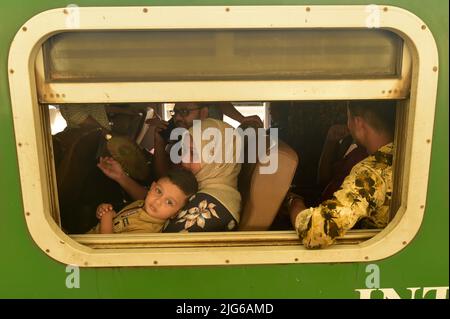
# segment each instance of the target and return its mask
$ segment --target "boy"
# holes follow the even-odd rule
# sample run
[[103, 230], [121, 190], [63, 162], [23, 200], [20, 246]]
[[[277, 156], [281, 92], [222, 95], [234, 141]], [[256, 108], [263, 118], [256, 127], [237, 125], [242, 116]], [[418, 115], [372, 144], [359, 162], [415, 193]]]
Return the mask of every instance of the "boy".
[[160, 232], [166, 220], [176, 214], [186, 203], [189, 197], [196, 193], [198, 189], [198, 185], [194, 175], [189, 171], [178, 168], [169, 171], [166, 176], [162, 177], [157, 181], [152, 183], [151, 187], [144, 201], [140, 200], [134, 202], [124, 208], [116, 216], [116, 214], [111, 204], [100, 204], [97, 209], [96, 214], [101, 223], [87, 233], [94, 234], [129, 233], [153, 233]]

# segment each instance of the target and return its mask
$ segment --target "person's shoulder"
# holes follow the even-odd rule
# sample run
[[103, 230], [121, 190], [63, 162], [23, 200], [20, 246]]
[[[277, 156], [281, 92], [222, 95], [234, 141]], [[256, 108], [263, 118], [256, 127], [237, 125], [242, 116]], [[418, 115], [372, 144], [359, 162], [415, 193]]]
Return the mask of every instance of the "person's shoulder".
[[381, 155], [386, 156], [390, 155], [391, 156], [393, 155], [394, 147], [393, 141], [389, 143], [384, 145], [377, 150], [373, 155], [374, 156], [378, 154]]
[[354, 176], [369, 175], [384, 176], [392, 171], [393, 155], [393, 145], [394, 144], [390, 143], [380, 148], [377, 152], [367, 157], [360, 162], [354, 166], [350, 174]]
[[375, 153], [368, 157], [364, 160], [361, 162], [375, 169], [383, 169], [392, 168], [393, 160], [393, 143], [388, 143], [390, 144], [385, 145], [375, 152]]

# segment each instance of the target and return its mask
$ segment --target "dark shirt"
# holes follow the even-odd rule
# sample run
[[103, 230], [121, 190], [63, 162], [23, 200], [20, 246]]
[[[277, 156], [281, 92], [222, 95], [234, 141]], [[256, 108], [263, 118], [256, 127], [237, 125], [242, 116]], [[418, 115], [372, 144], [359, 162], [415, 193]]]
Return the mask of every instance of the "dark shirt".
[[321, 195], [320, 200], [322, 202], [333, 197], [334, 192], [336, 192], [340, 188], [345, 177], [349, 175], [352, 168], [358, 163], [368, 156], [368, 155], [364, 147], [358, 146], [341, 159], [334, 164], [332, 169], [333, 173], [333, 177], [327, 185], [323, 191]]

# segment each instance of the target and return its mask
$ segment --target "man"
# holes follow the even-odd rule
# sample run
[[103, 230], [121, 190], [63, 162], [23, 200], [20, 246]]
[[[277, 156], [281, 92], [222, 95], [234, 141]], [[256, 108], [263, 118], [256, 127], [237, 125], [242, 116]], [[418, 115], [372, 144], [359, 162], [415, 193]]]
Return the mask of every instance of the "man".
[[307, 209], [302, 198], [293, 196], [289, 200], [288, 205], [291, 221], [306, 248], [321, 248], [334, 244], [336, 237], [344, 235], [346, 231], [356, 226], [360, 228], [384, 228], [389, 221], [389, 210], [392, 192], [392, 177], [393, 141], [395, 121], [395, 107], [390, 103], [375, 101], [356, 101], [350, 103], [347, 110], [348, 120], [348, 128], [352, 136], [357, 143], [365, 148], [370, 156], [354, 166], [350, 173], [345, 179], [339, 190], [334, 193], [332, 199], [324, 201], [317, 207]]

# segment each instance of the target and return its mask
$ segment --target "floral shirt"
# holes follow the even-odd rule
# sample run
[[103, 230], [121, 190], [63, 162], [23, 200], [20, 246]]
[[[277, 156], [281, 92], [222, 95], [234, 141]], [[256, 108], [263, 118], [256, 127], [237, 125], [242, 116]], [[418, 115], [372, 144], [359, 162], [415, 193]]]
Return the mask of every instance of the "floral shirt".
[[165, 226], [162, 232], [205, 232], [228, 231], [235, 230], [238, 224], [230, 212], [219, 201], [209, 194], [201, 193], [197, 193], [190, 198], [189, 201], [177, 215], [167, 221]]
[[317, 207], [313, 207], [302, 211], [296, 218], [295, 227], [300, 238], [307, 248], [322, 248], [333, 244], [336, 237], [344, 235], [346, 231], [357, 225], [361, 228], [384, 228], [389, 220], [389, 210], [392, 193], [392, 174], [393, 144], [389, 143], [381, 148], [374, 154], [355, 165], [342, 184], [340, 189], [334, 193], [332, 199], [324, 201]]

